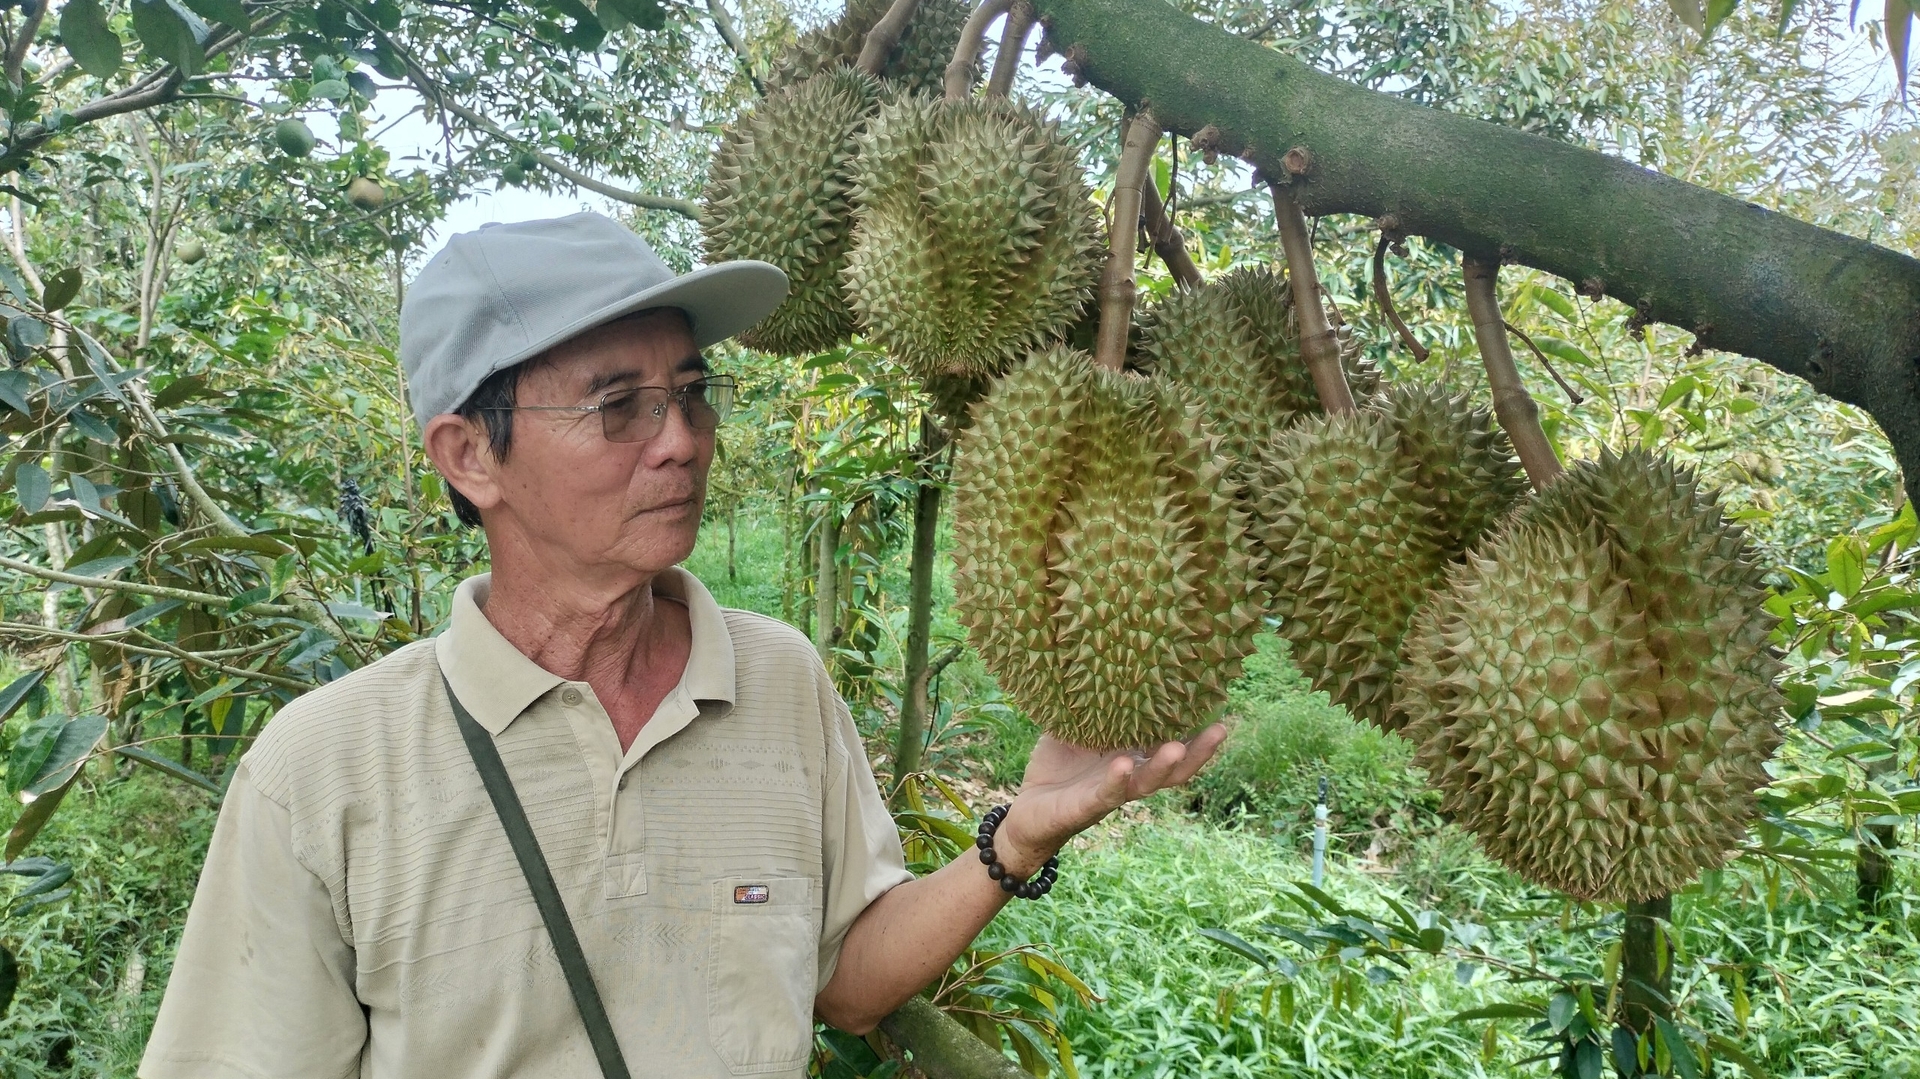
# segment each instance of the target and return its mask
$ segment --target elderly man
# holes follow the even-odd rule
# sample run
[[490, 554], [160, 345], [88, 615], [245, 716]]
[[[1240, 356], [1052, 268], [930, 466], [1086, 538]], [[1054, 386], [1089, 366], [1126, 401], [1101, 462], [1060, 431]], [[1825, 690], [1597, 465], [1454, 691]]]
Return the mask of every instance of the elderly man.
[[766, 617], [721, 608], [679, 564], [694, 549], [715, 437], [734, 390], [699, 351], [754, 324], [785, 297], [785, 277], [766, 263], [729, 262], [676, 278], [637, 236], [593, 213], [460, 234], [422, 270], [402, 310], [402, 358], [427, 453], [450, 485], [460, 517], [484, 528], [493, 569], [458, 586], [445, 630], [289, 704], [234, 773], [141, 1074], [152, 1079], [374, 1078], [803, 1075], [815, 1018], [862, 1033], [943, 971], [1009, 899], [1007, 882], [1034, 881], [1062, 843], [1125, 801], [1191, 778], [1224, 737], [1220, 729], [1136, 754], [1095, 754], [1043, 739], [992, 841], [993, 867], [969, 853], [925, 879], [911, 878], [848, 712], [803, 635]]

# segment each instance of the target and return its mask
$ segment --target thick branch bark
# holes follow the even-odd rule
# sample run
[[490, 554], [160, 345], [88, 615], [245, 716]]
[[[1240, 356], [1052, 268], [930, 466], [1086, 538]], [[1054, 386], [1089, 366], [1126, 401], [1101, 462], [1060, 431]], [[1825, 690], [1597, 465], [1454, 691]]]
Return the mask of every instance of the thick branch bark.
[[970, 96], [974, 75], [989, 24], [1009, 10], [1012, 0], [983, 0], [970, 14], [963, 26], [952, 58], [943, 73], [943, 90], [946, 100], [961, 100]]
[[861, 71], [877, 76], [883, 71], [892, 52], [898, 45], [918, 7], [918, 0], [895, 0], [887, 11], [866, 36], [855, 66]]
[[1078, 49], [1077, 68], [1089, 81], [1131, 105], [1149, 102], [1163, 126], [1188, 135], [1211, 123], [1220, 131], [1219, 150], [1244, 156], [1274, 178], [1285, 174], [1281, 159], [1295, 145], [1310, 149], [1314, 165], [1293, 192], [1307, 214], [1394, 214], [1404, 233], [1425, 235], [1475, 256], [1529, 265], [1622, 300], [1650, 318], [1696, 332], [1704, 345], [1757, 358], [1870, 412], [1886, 431], [1905, 472], [1911, 495], [1920, 484], [1920, 261], [1594, 152], [1364, 90], [1152, 0], [1034, 0], [1058, 50]]
[[986, 92], [989, 97], [1006, 97], [1011, 92], [1024, 46], [1036, 17], [1032, 4], [1027, 0], [1015, 0], [1009, 9], [998, 51], [989, 78]]
[[1029, 1079], [1027, 1074], [995, 1048], [988, 1045], [923, 997], [915, 997], [881, 1022], [880, 1027], [895, 1044], [912, 1053], [914, 1066], [932, 1079]]
[[904, 669], [905, 688], [895, 752], [895, 783], [919, 769], [930, 716], [930, 685], [934, 674], [929, 661], [934, 559], [942, 490], [938, 467], [947, 440], [940, 426], [923, 414], [920, 427], [919, 479], [914, 513], [909, 588], [909, 624]]

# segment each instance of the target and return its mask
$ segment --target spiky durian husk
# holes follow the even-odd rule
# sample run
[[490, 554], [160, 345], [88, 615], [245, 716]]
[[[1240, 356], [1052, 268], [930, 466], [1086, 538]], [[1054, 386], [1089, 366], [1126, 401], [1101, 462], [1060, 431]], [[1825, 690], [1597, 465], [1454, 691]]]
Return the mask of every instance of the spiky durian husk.
[[[960, 0], [921, 0], [881, 74], [908, 91], [938, 93], [942, 90], [945, 68], [953, 55], [970, 8]], [[841, 17], [818, 29], [802, 35], [776, 59], [765, 81], [770, 91], [792, 85], [837, 66], [855, 64], [869, 32], [891, 5], [890, 0], [851, 0]]]
[[1222, 457], [1187, 396], [1163, 383], [1095, 369], [1085, 354], [1059, 349], [1037, 355], [997, 383], [962, 440], [954, 470], [956, 610], [985, 662], [1009, 697], [1053, 735], [1071, 743], [1105, 749], [1149, 745], [1190, 732], [1220, 709], [1258, 623], [1254, 572]]
[[1466, 395], [1451, 396], [1438, 387], [1394, 384], [1379, 396], [1377, 408], [1391, 420], [1397, 434], [1401, 457], [1412, 465], [1417, 496], [1433, 511], [1433, 527], [1444, 539], [1443, 557], [1450, 561], [1460, 557], [1523, 498], [1528, 486], [1510, 442], [1487, 409], [1474, 407]]
[[[1312, 377], [1301, 357], [1287, 280], [1278, 270], [1263, 266], [1239, 269], [1195, 289], [1177, 290], [1144, 314], [1140, 348], [1144, 367], [1193, 389], [1202, 398], [1207, 426], [1221, 436], [1236, 460], [1253, 461], [1273, 431], [1300, 417], [1322, 412]], [[1357, 399], [1367, 399], [1378, 386], [1378, 371], [1355, 355], [1347, 357], [1347, 375]]]
[[847, 297], [865, 334], [922, 378], [993, 376], [1030, 351], [1057, 337], [1086, 304], [1099, 271], [1100, 228], [1074, 153], [1050, 122], [1025, 106], [1005, 99], [947, 101], [914, 96], [886, 104], [861, 135], [855, 171], [855, 234], [844, 277]]
[[1280, 633], [1292, 643], [1296, 662], [1313, 684], [1359, 717], [1385, 725], [1392, 705], [1392, 683], [1400, 642], [1413, 613], [1445, 571], [1444, 541], [1433, 525], [1433, 513], [1420, 498], [1415, 468], [1401, 456], [1394, 426], [1386, 416], [1365, 410], [1353, 413], [1303, 418], [1274, 436], [1265, 453], [1254, 495], [1254, 524]]
[[765, 351], [794, 355], [823, 351], [844, 341], [853, 331], [853, 318], [839, 284], [851, 233], [850, 180], [855, 135], [878, 108], [883, 88], [877, 80], [847, 68], [818, 76], [767, 98], [728, 129], [714, 158], [702, 213], [707, 262], [757, 258], [780, 267], [788, 276], [791, 289], [785, 303], [740, 338], [743, 343]]
[[1457, 822], [1477, 834], [1491, 855], [1533, 882], [1593, 901], [1631, 901], [1669, 893], [1729, 859], [1742, 838], [1780, 736], [1774, 722], [1781, 703], [1771, 681], [1779, 665], [1766, 646], [1773, 619], [1763, 610], [1764, 585], [1740, 529], [1729, 524], [1690, 472], [1638, 451], [1576, 465], [1449, 574], [1448, 587], [1415, 619], [1399, 680], [1399, 705], [1411, 718], [1405, 731]]

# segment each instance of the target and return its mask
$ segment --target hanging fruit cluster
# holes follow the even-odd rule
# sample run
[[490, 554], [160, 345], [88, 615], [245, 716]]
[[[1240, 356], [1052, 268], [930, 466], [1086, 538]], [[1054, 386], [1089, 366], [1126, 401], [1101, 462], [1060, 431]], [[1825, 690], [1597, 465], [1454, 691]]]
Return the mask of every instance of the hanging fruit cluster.
[[[1274, 617], [1309, 680], [1355, 714], [1410, 739], [1453, 816], [1503, 862], [1532, 881], [1590, 900], [1639, 900], [1671, 892], [1737, 848], [1779, 737], [1761, 584], [1746, 542], [1689, 473], [1650, 453], [1607, 454], [1561, 473], [1503, 345], [1480, 338], [1501, 416], [1439, 387], [1385, 383], [1329, 328], [1302, 215], [1284, 183], [1272, 186], [1288, 272], [1245, 268], [1207, 284], [1185, 266], [1180, 289], [1134, 319], [1133, 264], [1147, 171], [1160, 130], [1146, 111], [1132, 118], [1112, 195], [1104, 276], [1100, 220], [1074, 150], [1040, 112], [1005, 98], [999, 75], [984, 97], [972, 94], [980, 30], [993, 12], [926, 0], [891, 47], [874, 47], [887, 3], [857, 0], [839, 22], [805, 37], [775, 66], [772, 94], [727, 131], [713, 163], [704, 219], [708, 259], [763, 258], [788, 272], [790, 300], [744, 339], [768, 351], [815, 353], [862, 333], [913, 372], [964, 432], [954, 464], [956, 612], [1008, 696], [1060, 740], [1118, 750], [1183, 736], [1217, 716], [1264, 615]], [[1098, 292], [1101, 342], [1092, 357], [1063, 343]], [[1499, 325], [1490, 268], [1467, 280], [1476, 321]]]

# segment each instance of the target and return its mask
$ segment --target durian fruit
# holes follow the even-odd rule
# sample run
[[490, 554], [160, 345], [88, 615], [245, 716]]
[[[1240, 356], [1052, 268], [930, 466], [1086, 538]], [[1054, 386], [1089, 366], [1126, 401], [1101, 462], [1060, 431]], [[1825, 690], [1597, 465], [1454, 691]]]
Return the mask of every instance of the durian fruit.
[[1443, 541], [1443, 559], [1456, 560], [1522, 501], [1529, 487], [1510, 442], [1488, 410], [1474, 406], [1467, 395], [1449, 395], [1442, 387], [1395, 383], [1378, 396], [1375, 406], [1394, 425], [1401, 458], [1412, 465], [1416, 496], [1433, 512], [1432, 525]]
[[1415, 611], [1443, 576], [1448, 544], [1437, 528], [1436, 514], [1420, 496], [1420, 471], [1401, 454], [1393, 419], [1372, 409], [1336, 415], [1305, 417], [1274, 435], [1266, 448], [1253, 495], [1254, 525], [1273, 611], [1281, 620], [1279, 631], [1293, 645], [1295, 662], [1315, 686], [1357, 716], [1382, 725], [1389, 723], [1400, 641]]
[[[1194, 390], [1201, 398], [1209, 428], [1221, 436], [1236, 460], [1253, 461], [1274, 429], [1322, 411], [1312, 378], [1300, 355], [1289, 287], [1283, 274], [1268, 265], [1238, 269], [1195, 289], [1177, 290], [1144, 314], [1140, 350], [1144, 367]], [[1378, 370], [1355, 355], [1347, 357], [1347, 376], [1357, 399], [1370, 397], [1379, 385]]]
[[943, 100], [909, 96], [885, 104], [861, 134], [854, 167], [856, 227], [844, 277], [846, 296], [865, 335], [922, 378], [991, 376], [1059, 336], [1087, 302], [1100, 272], [1101, 228], [1073, 149], [1041, 114], [1009, 99]]
[[1577, 464], [1450, 573], [1447, 588], [1415, 619], [1399, 678], [1400, 706], [1411, 718], [1405, 730], [1455, 821], [1477, 834], [1491, 855], [1530, 881], [1591, 901], [1634, 901], [1669, 893], [1732, 857], [1768, 777], [1764, 765], [1781, 740], [1775, 722], [1781, 703], [1771, 681], [1779, 666], [1767, 646], [1773, 618], [1763, 610], [1764, 584], [1739, 527], [1729, 524], [1690, 471], [1636, 450]]
[[848, 198], [855, 136], [877, 109], [884, 90], [879, 80], [842, 67], [772, 95], [735, 121], [714, 156], [702, 214], [707, 262], [757, 258], [780, 267], [790, 278], [787, 301], [739, 339], [752, 348], [789, 355], [802, 355], [833, 348], [852, 334], [854, 324], [839, 282], [850, 240], [851, 214]]
[[984, 661], [1011, 699], [1058, 739], [1099, 749], [1148, 746], [1185, 734], [1206, 722], [1222, 705], [1258, 625], [1257, 584], [1225, 459], [1201, 424], [1189, 395], [1163, 382], [1095, 368], [1084, 352], [1056, 349], [1041, 353], [998, 381], [962, 438], [954, 469], [956, 610]]
[[[971, 7], [960, 0], [921, 0], [901, 39], [880, 74], [901, 86], [905, 91], [939, 93], [942, 89], [945, 68], [952, 58]], [[776, 59], [766, 79], [769, 92], [790, 86], [836, 67], [855, 64], [869, 32], [891, 6], [891, 0], [850, 0], [843, 15], [824, 27], [804, 34]]]

